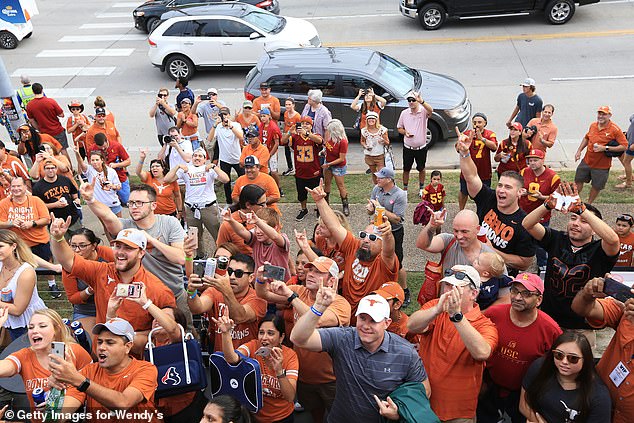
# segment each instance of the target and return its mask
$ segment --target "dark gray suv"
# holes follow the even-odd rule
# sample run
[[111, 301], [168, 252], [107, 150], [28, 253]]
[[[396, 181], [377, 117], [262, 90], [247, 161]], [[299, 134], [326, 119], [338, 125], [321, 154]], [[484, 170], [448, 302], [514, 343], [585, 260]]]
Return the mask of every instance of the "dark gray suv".
[[259, 84], [266, 81], [271, 87], [271, 93], [279, 99], [283, 106], [286, 97], [292, 97], [297, 101], [296, 108], [300, 113], [306, 102], [308, 89], [321, 89], [323, 93], [323, 103], [331, 112], [333, 117], [341, 120], [351, 136], [358, 133], [353, 128], [358, 114], [349, 107], [360, 89], [372, 88], [387, 100], [387, 105], [381, 113], [381, 123], [389, 129], [391, 137], [396, 138], [398, 134], [396, 128], [401, 111], [408, 107], [405, 95], [411, 91], [420, 91], [424, 99], [432, 105], [434, 112], [428, 121], [430, 143], [455, 137], [454, 127], [464, 130], [469, 124], [471, 105], [463, 85], [451, 77], [409, 67], [389, 56], [373, 50], [361, 48], [300, 48], [277, 50], [264, 54], [246, 77], [245, 96], [251, 100], [259, 95]]

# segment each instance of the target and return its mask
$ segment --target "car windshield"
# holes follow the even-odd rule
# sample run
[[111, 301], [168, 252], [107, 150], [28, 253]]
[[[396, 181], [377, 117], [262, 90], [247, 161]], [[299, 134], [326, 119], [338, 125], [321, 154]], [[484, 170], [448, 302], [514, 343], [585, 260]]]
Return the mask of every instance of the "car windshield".
[[384, 86], [392, 88], [398, 95], [403, 96], [413, 89], [419, 89], [421, 81], [420, 73], [391, 57], [381, 53], [375, 53], [379, 58], [379, 62], [374, 75], [378, 81], [382, 82]]
[[284, 27], [287, 21], [282, 17], [277, 16], [270, 13], [265, 12], [256, 10], [250, 12], [243, 16], [242, 15], [242, 19], [257, 27], [263, 31], [269, 33], [275, 34], [281, 31]]

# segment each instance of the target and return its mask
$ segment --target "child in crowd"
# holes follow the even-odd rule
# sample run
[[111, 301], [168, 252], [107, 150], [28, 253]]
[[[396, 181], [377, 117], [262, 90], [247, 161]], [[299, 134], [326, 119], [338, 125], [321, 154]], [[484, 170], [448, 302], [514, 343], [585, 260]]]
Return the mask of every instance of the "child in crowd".
[[510, 302], [510, 286], [513, 280], [508, 275], [504, 274], [505, 266], [503, 258], [498, 254], [494, 252], [482, 252], [473, 263], [473, 267], [478, 271], [481, 279], [481, 286], [479, 295], [477, 301], [482, 311], [494, 304], [504, 304]]
[[[444, 208], [444, 201], [446, 194], [444, 187], [441, 182], [442, 182], [442, 175], [440, 171], [434, 170], [431, 174], [431, 183], [424, 188], [423, 191], [422, 200], [426, 200], [431, 204], [434, 212], [442, 211]], [[436, 227], [436, 235], [441, 232], [441, 226]]]
[[281, 233], [280, 215], [274, 209], [268, 208], [263, 208], [254, 213], [240, 213], [245, 216], [247, 225], [255, 225], [254, 229], [248, 230], [240, 223], [232, 218], [230, 211], [226, 210], [222, 216], [224, 220], [230, 222], [231, 226], [236, 233], [245, 240], [245, 244], [253, 248], [252, 256], [255, 262], [256, 269], [262, 266], [266, 263], [284, 268], [285, 272], [284, 283], [290, 279], [289, 257], [290, 251], [290, 245], [289, 240], [286, 234]]
[[634, 217], [629, 214], [622, 214], [616, 218], [616, 223], [614, 230], [619, 237], [620, 245], [620, 255], [614, 267], [627, 267], [632, 266], [634, 242], [634, 234], [631, 229], [634, 225]]

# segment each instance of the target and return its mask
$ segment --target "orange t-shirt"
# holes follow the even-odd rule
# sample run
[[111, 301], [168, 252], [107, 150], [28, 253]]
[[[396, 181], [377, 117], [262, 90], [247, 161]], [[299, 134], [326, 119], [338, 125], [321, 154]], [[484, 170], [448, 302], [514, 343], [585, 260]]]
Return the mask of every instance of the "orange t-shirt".
[[620, 246], [620, 254], [614, 267], [627, 267], [632, 266], [633, 253], [634, 245], [634, 232], [630, 232], [624, 237], [619, 236]]
[[[267, 308], [267, 304], [265, 300], [257, 296], [253, 288], [249, 287], [245, 296], [238, 300], [241, 305], [250, 307], [255, 313], [256, 317], [254, 321], [250, 322], [237, 323], [231, 332], [234, 348], [253, 339], [257, 339], [258, 328], [259, 320], [263, 318], [266, 313]], [[208, 310], [209, 317], [213, 317], [217, 319], [224, 314], [227, 307], [223, 296], [216, 288], [207, 288], [201, 296], [206, 296], [210, 298], [213, 303], [211, 310]], [[210, 321], [210, 327], [209, 336], [216, 351], [222, 350], [222, 334], [216, 329], [214, 324]]]
[[[67, 120], [66, 126], [67, 132], [75, 123], [80, 122], [90, 126], [90, 122], [86, 116], [83, 113], [78, 115], [78, 117], [70, 116]], [[79, 142], [84, 142], [86, 136], [81, 127], [83, 125], [79, 125], [71, 134], [74, 141], [80, 136], [83, 136], [79, 140]]]
[[[258, 176], [253, 180], [249, 179], [246, 174], [241, 176], [236, 180], [232, 193], [232, 200], [237, 203], [239, 195], [243, 187], [250, 184], [254, 184], [264, 188], [266, 197], [280, 198], [280, 194], [279, 189], [274, 179], [270, 175], [260, 172]], [[274, 203], [267, 206], [274, 209], [280, 214], [282, 213], [277, 206], [277, 203]]]
[[256, 114], [252, 113], [250, 118], [248, 121], [242, 112], [238, 114], [235, 120], [237, 122], [241, 125], [242, 128], [246, 128], [250, 126], [255, 125], [259, 128], [261, 124], [259, 117]]
[[156, 214], [172, 214], [177, 211], [176, 202], [175, 204], [174, 194], [180, 196], [180, 188], [177, 181], [173, 181], [172, 183], [161, 183], [148, 172], [148, 177], [145, 183], [151, 186], [156, 190], [157, 196], [157, 206], [154, 212]]
[[[10, 198], [5, 198], [0, 201], [0, 221], [13, 221], [20, 217], [24, 221], [30, 222], [42, 218], [51, 216], [43, 200], [37, 197], [27, 194], [24, 202], [18, 203]], [[28, 246], [32, 247], [38, 244], [45, 244], [49, 242], [49, 234], [46, 226], [38, 226], [24, 230], [14, 226], [9, 229], [16, 233], [18, 237], [25, 241]]]
[[609, 169], [611, 166], [613, 157], [607, 157], [603, 151], [598, 152], [594, 152], [593, 149], [594, 144], [598, 144], [604, 147], [610, 141], [616, 139], [619, 144], [627, 148], [628, 144], [627, 140], [621, 129], [613, 122], [611, 120], [606, 128], [599, 129], [597, 122], [593, 122], [590, 126], [588, 131], [585, 136], [588, 140], [586, 151], [583, 161], [590, 167], [594, 169]]
[[[81, 298], [81, 292], [77, 286], [77, 277], [71, 275], [63, 269], [62, 272], [62, 279], [65, 291], [68, 299], [71, 304], [80, 304], [84, 303]], [[100, 245], [96, 247], [97, 257], [97, 261], [110, 263], [114, 261], [114, 253], [110, 247]]]
[[293, 117], [289, 117], [289, 115], [288, 111], [285, 111], [283, 117], [284, 115], [284, 127], [283, 132], [287, 132], [291, 130], [291, 128], [301, 121], [301, 114], [297, 112], [296, 111]]
[[42, 133], [40, 133], [40, 144], [44, 143], [48, 143], [53, 145], [59, 152], [63, 149], [62, 145], [52, 136], [48, 134]]
[[[542, 139], [544, 139], [551, 142], [555, 142], [558, 134], [558, 128], [551, 119], [550, 123], [543, 125], [540, 118], [533, 118], [528, 122], [527, 126], [537, 126], [538, 132], [542, 134]], [[535, 134], [531, 140], [533, 148], [539, 149], [545, 152], [548, 147], [541, 142], [537, 134]]]
[[[245, 243], [245, 240], [236, 233], [229, 222], [222, 222], [219, 229], [216, 244], [221, 245], [227, 242], [230, 242], [234, 244], [239, 248], [241, 252], [248, 255], [252, 255], [252, 248]], [[246, 224], [246, 220], [244, 220], [238, 211], [232, 213], [233, 219], [241, 223], [248, 230], [254, 229], [255, 225]]]
[[[634, 385], [632, 381], [634, 370], [634, 363], [631, 359], [634, 355], [634, 323], [623, 316], [623, 310], [613, 298], [597, 299], [603, 309], [604, 315], [603, 321], [587, 320], [590, 325], [597, 328], [608, 326], [616, 330], [616, 334], [604, 352], [596, 368], [597, 372], [609, 390], [613, 405], [613, 418], [612, 423], [631, 423], [634, 412]], [[620, 363], [628, 369], [629, 374], [623, 382], [617, 387], [610, 379], [610, 375]]]
[[[332, 360], [329, 354], [325, 352], [312, 352], [306, 349], [295, 346], [294, 349], [297, 355], [302, 371], [299, 376], [299, 380], [308, 384], [319, 384], [333, 382], [337, 379], [334, 373]], [[338, 320], [338, 326], [348, 326], [350, 322], [351, 310], [350, 304], [342, 296], [337, 295], [332, 303], [328, 308], [325, 313], [334, 313]], [[298, 294], [300, 300], [310, 307], [314, 304], [314, 300], [311, 299], [309, 290], [304, 285], [293, 285], [289, 288], [294, 292]], [[293, 307], [284, 310], [285, 317], [290, 316], [294, 325], [301, 317]]]
[[[88, 261], [75, 253], [73, 267], [70, 275], [83, 280], [94, 290], [94, 298], [96, 309], [96, 323], [105, 323], [108, 301], [118, 283], [122, 283], [114, 263]], [[176, 308], [175, 297], [171, 290], [156, 277], [141, 265], [139, 269], [132, 279], [133, 282], [141, 282], [145, 283], [147, 296], [158, 308]], [[153, 317], [137, 303], [130, 301], [123, 301], [115, 316], [126, 319], [136, 331], [150, 330], [152, 325]]]
[[[95, 383], [101, 386], [118, 392], [122, 392], [129, 387], [133, 387], [142, 393], [143, 397], [142, 401], [135, 406], [127, 410], [118, 410], [121, 414], [114, 414], [110, 418], [94, 419], [100, 422], [120, 422], [125, 421], [129, 423], [138, 422], [159, 422], [163, 419], [157, 419], [157, 413], [154, 402], [154, 394], [158, 386], [157, 377], [157, 369], [153, 364], [130, 357], [132, 361], [126, 368], [115, 374], [110, 374], [96, 363], [89, 364], [79, 372]], [[87, 404], [87, 411], [96, 417], [97, 410], [100, 410], [102, 415], [109, 410], [91, 396], [79, 391], [73, 387], [69, 387], [65, 394]]]
[[407, 327], [408, 317], [404, 312], [400, 311], [399, 318], [398, 320], [393, 320], [387, 330], [404, 338], [408, 338], [408, 331]]
[[[425, 332], [420, 335], [420, 343], [419, 354], [426, 367], [433, 394], [430, 399], [431, 407], [441, 421], [462, 418], [473, 418], [476, 414], [477, 401], [481, 386], [483, 372], [486, 362], [474, 360], [464, 344], [454, 324], [450, 321], [447, 313], [443, 313], [432, 321]], [[490, 346], [492, 351], [496, 348], [498, 341], [498, 333], [494, 323], [481, 313], [477, 303], [472, 310], [463, 316], [482, 336]], [[423, 304], [422, 310], [433, 308], [438, 302], [438, 298]]]
[[1, 164], [1, 170], [6, 173], [13, 177], [20, 176], [27, 180], [30, 178], [26, 167], [22, 161], [7, 152], [6, 155], [5, 153], [6, 158], [5, 162]]
[[352, 307], [352, 315], [355, 314], [359, 301], [365, 296], [379, 289], [381, 285], [387, 281], [397, 280], [399, 265], [398, 259], [394, 255], [394, 261], [391, 268], [387, 266], [380, 254], [376, 256], [374, 260], [370, 262], [361, 261], [356, 257], [356, 253], [361, 243], [361, 241], [348, 232], [339, 249], [345, 257], [344, 274], [342, 288], [342, 295], [349, 302]]
[[[180, 131], [183, 136], [191, 136], [197, 134], [198, 126], [198, 116], [194, 113], [190, 113], [186, 118], [183, 112], [178, 112], [178, 118], [183, 120], [183, 124]], [[195, 124], [195, 126], [190, 126], [189, 123]]]
[[[260, 96], [253, 100], [253, 111], [259, 114], [259, 112], [263, 107], [268, 105], [269, 110], [279, 114], [281, 111], [281, 107], [279, 99], [271, 95], [266, 99], [264, 99]], [[277, 121], [277, 119], [274, 119], [271, 114], [272, 121]]]
[[260, 164], [260, 172], [262, 173], [269, 174], [268, 162], [270, 158], [269, 149], [264, 145], [259, 142], [258, 147], [254, 148], [248, 143], [242, 150], [240, 161], [240, 166], [244, 168], [244, 161], [247, 156], [252, 155], [257, 157]]
[[[29, 346], [13, 353], [6, 358], [14, 365], [16, 373], [22, 377], [24, 383], [26, 395], [29, 401], [32, 411], [35, 407], [32, 395], [33, 389], [42, 388], [45, 392], [49, 392], [48, 378], [52, 373], [43, 367], [38, 360], [34, 351]], [[77, 369], [81, 369], [92, 362], [92, 358], [88, 352], [77, 343], [66, 344], [72, 351], [74, 355], [73, 363]]]
[[85, 142], [85, 146], [87, 153], [95, 149], [94, 136], [98, 133], [104, 133], [109, 141], [119, 141], [120, 134], [116, 127], [115, 128], [114, 123], [106, 119], [103, 127], [99, 126], [96, 122], [89, 128], [86, 134]]
[[[268, 367], [263, 359], [254, 353], [260, 346], [258, 340], [252, 340], [247, 343], [239, 346], [238, 350], [246, 356], [256, 359], [260, 365], [261, 373], [263, 397], [263, 407], [256, 415], [256, 421], [263, 423], [268, 423], [282, 420], [291, 415], [294, 411], [294, 403], [286, 400], [282, 394], [279, 381], [273, 369]], [[282, 367], [286, 372], [286, 378], [297, 381], [299, 372], [299, 362], [296, 353], [291, 349], [282, 344]]]

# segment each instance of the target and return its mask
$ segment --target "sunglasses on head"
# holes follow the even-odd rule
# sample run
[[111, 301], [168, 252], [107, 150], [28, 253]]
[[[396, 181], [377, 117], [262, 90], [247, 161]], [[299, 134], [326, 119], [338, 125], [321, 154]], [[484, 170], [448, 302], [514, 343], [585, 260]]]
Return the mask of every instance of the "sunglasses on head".
[[622, 214], [616, 219], [619, 220], [620, 220], [628, 222], [632, 222], [634, 219], [631, 215], [627, 214]]
[[582, 361], [583, 357], [571, 354], [567, 354], [559, 350], [554, 350], [552, 351], [554, 359], [558, 361], [563, 361], [564, 358], [566, 358], [568, 362], [572, 364], [577, 364], [581, 359]]
[[447, 269], [446, 271], [445, 269], [445, 276], [453, 276], [457, 279], [459, 280], [463, 280], [466, 278], [475, 289], [477, 286], [474, 281], [466, 272], [460, 271], [455, 271], [451, 269]]
[[227, 269], [227, 273], [230, 277], [231, 276], [234, 274], [235, 274], [236, 278], [240, 278], [244, 276], [246, 274], [250, 274], [254, 273], [252, 272], [245, 271], [241, 269], [234, 269], [230, 267], [228, 267]]
[[376, 241], [377, 239], [381, 239], [382, 241], [382, 237], [378, 235], [370, 233], [368, 233], [365, 231], [360, 231], [359, 234], [359, 238], [361, 239], [365, 239], [367, 236], [370, 241]]
[[247, 109], [251, 110], [252, 108], [253, 107], [249, 107], [247, 106], [242, 108]]

